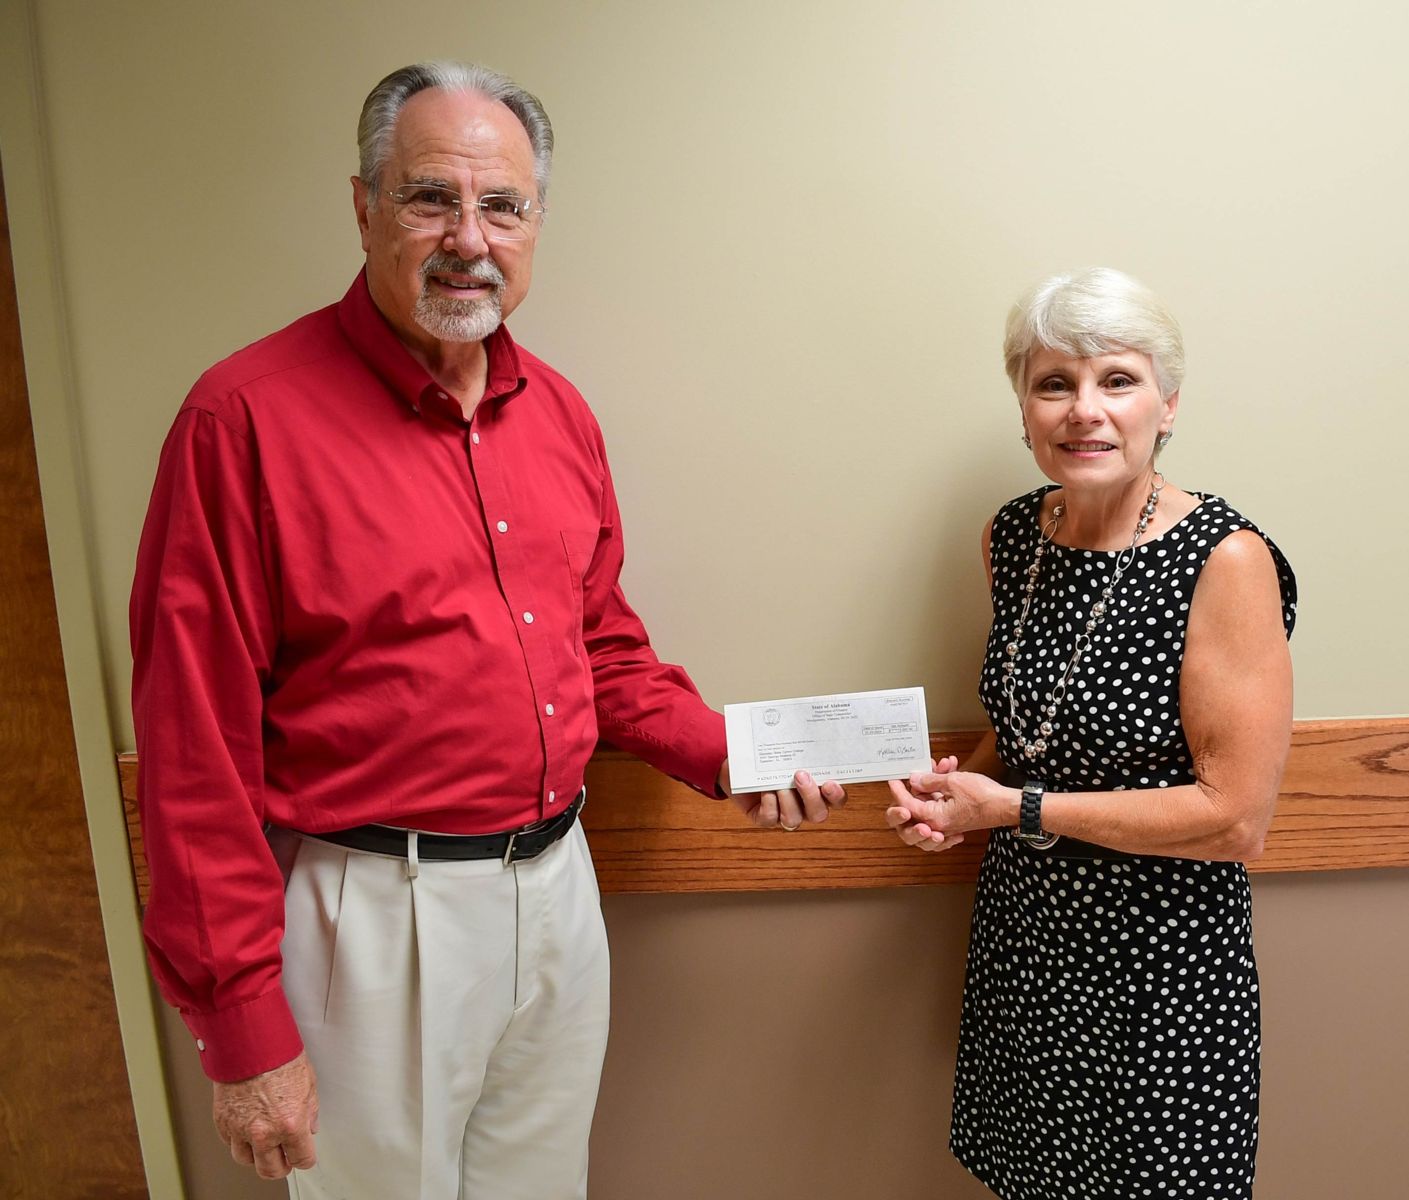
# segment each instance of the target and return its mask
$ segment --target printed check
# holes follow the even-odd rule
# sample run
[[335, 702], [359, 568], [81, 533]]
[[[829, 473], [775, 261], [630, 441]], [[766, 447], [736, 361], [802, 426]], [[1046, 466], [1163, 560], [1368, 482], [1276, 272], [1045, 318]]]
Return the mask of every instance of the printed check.
[[929, 770], [931, 766], [924, 688], [915, 688], [840, 694], [725, 705], [725, 718], [732, 792], [752, 792], [790, 787], [797, 770], [806, 769], [819, 784], [829, 779], [850, 783], [907, 778], [912, 772]]

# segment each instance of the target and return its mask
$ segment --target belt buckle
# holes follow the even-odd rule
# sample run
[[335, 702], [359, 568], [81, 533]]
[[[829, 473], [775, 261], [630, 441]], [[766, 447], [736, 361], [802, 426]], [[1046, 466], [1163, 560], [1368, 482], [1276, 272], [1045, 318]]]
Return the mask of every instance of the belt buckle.
[[548, 827], [557, 818], [548, 818], [548, 819], [532, 822], [513, 831], [509, 835], [503, 860], [503, 866], [507, 868], [518, 860], [515, 853], [520, 835], [539, 833]]
[[[529, 823], [510, 833], [502, 863], [506, 868], [516, 861], [515, 853], [519, 836], [525, 834], [535, 834], [544, 832], [563, 820], [573, 811], [575, 805], [580, 809], [585, 787], [567, 808], [554, 816]], [[536, 853], [541, 853], [545, 846]]]

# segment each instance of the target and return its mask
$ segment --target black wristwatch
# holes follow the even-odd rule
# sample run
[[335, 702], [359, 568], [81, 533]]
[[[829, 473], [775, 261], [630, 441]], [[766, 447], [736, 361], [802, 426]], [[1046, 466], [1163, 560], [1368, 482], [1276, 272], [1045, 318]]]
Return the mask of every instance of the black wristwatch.
[[1013, 835], [1036, 851], [1050, 849], [1059, 839], [1059, 835], [1046, 833], [1041, 824], [1041, 808], [1046, 786], [1041, 782], [1029, 780], [1022, 787], [1019, 826]]

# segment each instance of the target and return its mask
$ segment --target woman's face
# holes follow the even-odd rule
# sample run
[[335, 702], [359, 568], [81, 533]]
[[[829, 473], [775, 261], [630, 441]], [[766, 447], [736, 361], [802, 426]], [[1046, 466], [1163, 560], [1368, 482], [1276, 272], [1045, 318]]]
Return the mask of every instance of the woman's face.
[[1135, 350], [1120, 350], [1090, 358], [1075, 357], [1040, 346], [1028, 358], [1022, 408], [1023, 421], [1038, 466], [1050, 479], [1066, 488], [1097, 492], [1123, 486], [1148, 474], [1157, 436], [1172, 427], [1179, 393], [1162, 399], [1151, 357]]

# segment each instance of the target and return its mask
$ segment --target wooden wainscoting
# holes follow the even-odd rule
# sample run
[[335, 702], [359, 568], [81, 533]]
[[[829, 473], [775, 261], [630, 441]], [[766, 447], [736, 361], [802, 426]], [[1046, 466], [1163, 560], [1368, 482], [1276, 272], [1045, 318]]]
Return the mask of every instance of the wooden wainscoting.
[[[709, 801], [623, 752], [603, 747], [594, 756], [587, 772], [588, 800], [583, 815], [603, 893], [691, 892], [911, 886], [973, 881], [986, 839], [974, 835], [954, 851], [930, 855], [905, 847], [885, 828], [882, 815], [888, 794], [881, 784], [853, 785], [848, 804], [821, 826], [790, 833], [750, 828], [730, 803]], [[1409, 866], [1409, 718], [1297, 722], [1291, 752], [1265, 854], [1250, 867], [1256, 871], [1307, 871]], [[147, 873], [136, 809], [136, 755], [120, 755], [122, 787], [139, 891], [145, 904]], [[975, 732], [933, 734], [933, 756], [965, 755], [979, 739]]]

